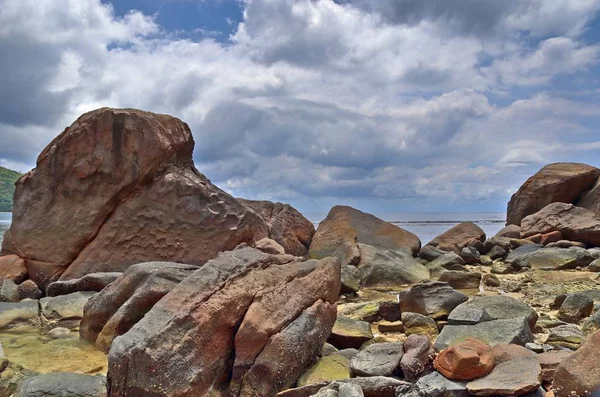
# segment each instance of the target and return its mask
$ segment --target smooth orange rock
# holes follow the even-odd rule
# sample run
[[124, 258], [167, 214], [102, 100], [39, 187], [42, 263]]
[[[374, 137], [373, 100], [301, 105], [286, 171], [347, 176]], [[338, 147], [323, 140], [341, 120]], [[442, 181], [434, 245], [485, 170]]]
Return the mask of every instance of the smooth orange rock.
[[435, 368], [444, 376], [449, 379], [456, 380], [473, 380], [484, 376], [490, 373], [494, 367], [494, 360], [491, 347], [480, 340], [470, 338], [458, 344], [452, 346], [442, 351], [436, 358], [434, 362]]

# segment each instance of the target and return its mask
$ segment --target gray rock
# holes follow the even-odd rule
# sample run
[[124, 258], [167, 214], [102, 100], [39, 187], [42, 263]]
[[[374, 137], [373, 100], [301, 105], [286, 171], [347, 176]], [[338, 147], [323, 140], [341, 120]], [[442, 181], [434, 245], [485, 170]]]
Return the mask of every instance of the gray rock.
[[512, 267], [506, 265], [505, 263], [501, 262], [494, 262], [492, 266], [491, 273], [496, 274], [510, 274], [514, 273], [514, 271]]
[[588, 251], [590, 254], [594, 259], [595, 260], [600, 259], [600, 247], [596, 247], [588, 249]]
[[40, 323], [39, 308], [38, 301], [28, 300], [14, 303], [0, 302], [0, 329], [13, 328], [21, 326], [30, 326], [39, 327]]
[[538, 390], [540, 386], [541, 372], [541, 367], [536, 357], [521, 357], [507, 361], [495, 366], [491, 373], [483, 377], [470, 382], [466, 385], [470, 394], [477, 396], [517, 396], [526, 394]]
[[433, 338], [437, 337], [438, 333], [438, 329], [435, 321], [430, 317], [422, 315], [417, 313], [407, 312], [402, 312], [402, 323], [404, 327], [406, 335], [410, 335], [414, 334], [419, 335], [425, 335]]
[[59, 339], [63, 338], [68, 337], [71, 331], [67, 328], [61, 327], [51, 329], [48, 333], [48, 337], [49, 336], [53, 339]]
[[40, 303], [42, 320], [45, 324], [53, 327], [57, 326], [69, 328], [77, 328], [83, 316], [85, 306], [88, 301], [96, 292], [75, 292], [75, 293], [53, 297], [47, 297], [40, 299]]
[[399, 370], [400, 362], [404, 353], [404, 351], [402, 343], [378, 343], [369, 346], [363, 350], [359, 352], [356, 356], [351, 359], [351, 368], [354, 374], [358, 376], [391, 376]]
[[334, 325], [330, 336], [328, 342], [340, 349], [351, 348], [360, 348], [362, 344], [374, 338], [369, 323], [359, 320], [357, 320], [342, 316], [338, 316]]
[[18, 287], [15, 282], [9, 279], [5, 279], [1, 281], [0, 290], [0, 302], [19, 302], [20, 298], [19, 297]]
[[98, 292], [105, 288], [108, 285], [115, 281], [122, 273], [118, 272], [104, 272], [100, 273], [91, 273], [77, 279], [58, 281], [49, 284], [47, 288], [47, 296], [53, 297], [54, 296], [69, 294], [80, 291], [93, 291]]
[[[480, 254], [478, 250], [474, 247], [464, 247], [461, 251], [460, 255], [463, 260], [465, 264], [473, 264], [478, 263], [480, 258]], [[474, 240], [477, 241], [479, 240]]]
[[19, 300], [28, 299], [39, 299], [42, 297], [42, 293], [37, 284], [31, 280], [26, 280], [21, 283], [18, 287]]
[[547, 339], [546, 343], [556, 347], [562, 347], [574, 350], [578, 349], [580, 345], [585, 338], [585, 334], [574, 324], [568, 324], [555, 327], [551, 329]]
[[420, 397], [469, 397], [467, 389], [467, 382], [463, 382], [453, 381], [446, 378], [438, 372], [433, 372], [424, 376], [417, 381], [414, 386], [414, 391], [416, 391]]
[[345, 357], [350, 360], [359, 353], [359, 350], [352, 348], [345, 348], [347, 349], [342, 349], [338, 351], [338, 355], [339, 354]]
[[360, 270], [355, 266], [346, 264], [342, 265], [341, 272], [341, 293], [355, 293], [360, 289], [360, 285], [361, 275]]
[[587, 334], [590, 334], [598, 330], [600, 330], [600, 311], [596, 311], [593, 315], [584, 321], [582, 325], [582, 331]]
[[336, 381], [331, 383], [322, 383], [313, 385], [309, 385], [292, 389], [285, 390], [277, 394], [277, 397], [310, 397], [317, 393], [322, 389], [330, 385], [335, 384], [355, 385], [360, 387], [365, 397], [394, 397], [404, 395], [411, 387], [410, 383], [390, 377], [375, 376], [373, 377], [362, 377]]
[[478, 289], [482, 278], [482, 274], [477, 272], [462, 272], [458, 271], [446, 270], [439, 276], [439, 281], [446, 282], [453, 288], [458, 289]]
[[550, 248], [546, 247], [512, 261], [512, 265], [515, 269], [528, 268], [535, 270], [557, 270], [574, 269], [578, 267], [586, 267], [594, 260], [588, 251], [582, 248], [577, 247], [567, 248]]
[[413, 312], [428, 316], [434, 319], [442, 319], [447, 317], [454, 308], [468, 299], [466, 295], [454, 289], [444, 282], [430, 282], [413, 286], [399, 294], [399, 304], [402, 312]]
[[560, 307], [557, 317], [560, 320], [570, 323], [577, 323], [583, 319], [590, 316], [594, 307], [594, 300], [583, 293], [574, 293], [567, 296]]
[[490, 321], [494, 320], [489, 314], [484, 307], [471, 307], [465, 304], [461, 304], [451, 312], [448, 318], [448, 323], [451, 325], [474, 325], [483, 322]]
[[454, 266], [459, 265], [461, 266], [465, 264], [464, 260], [457, 254], [453, 252], [449, 252], [434, 260], [429, 263], [428, 267], [441, 267], [445, 269], [450, 269]]
[[492, 260], [503, 258], [507, 255], [508, 251], [502, 247], [497, 245], [496, 245], [489, 250], [487, 254]]
[[402, 249], [394, 250], [379, 248], [364, 244], [358, 244], [361, 257], [359, 268], [361, 275], [361, 284], [365, 287], [397, 286], [417, 283], [429, 279], [430, 275], [428, 269], [413, 257], [411, 253]]
[[507, 263], [511, 263], [517, 260], [522, 260], [543, 248], [543, 245], [539, 244], [528, 244], [519, 247], [512, 251], [508, 254], [505, 260]]
[[501, 285], [500, 281], [496, 275], [494, 274], [485, 274], [483, 277], [483, 283], [487, 286], [495, 287], [499, 287]]
[[431, 262], [447, 253], [447, 251], [442, 250], [436, 247], [430, 245], [426, 245], [421, 248], [421, 249], [419, 253], [419, 257]]
[[600, 259], [595, 259], [595, 260], [591, 262], [588, 266], [588, 270], [592, 272], [600, 272]]
[[[485, 309], [490, 318], [494, 320], [501, 319], [522, 318], [526, 318], [530, 326], [531, 330], [535, 330], [535, 325], [539, 317], [536, 311], [520, 300], [506, 296], [476, 296], [471, 300], [462, 304], [456, 308], [456, 313], [452, 312], [449, 318], [456, 324], [462, 321], [471, 321], [480, 315], [481, 309]], [[471, 315], [469, 313], [470, 310], [476, 310], [475, 314]]]
[[533, 342], [534, 338], [532, 333], [525, 318], [513, 318], [511, 319], [503, 319], [484, 322], [474, 325], [446, 325], [442, 330], [434, 346], [437, 350], [441, 351], [457, 341], [465, 339], [469, 337], [479, 339], [492, 346], [499, 344], [508, 344], [513, 343], [523, 346], [529, 342]]
[[57, 372], [30, 377], [23, 382], [15, 397], [102, 397], [106, 396], [106, 378], [102, 376], [93, 376], [75, 373]]
[[25, 380], [33, 376], [40, 375], [38, 373], [22, 366], [22, 365], [12, 362], [7, 359], [0, 359], [0, 368], [2, 369], [0, 379], [0, 396], [5, 397], [17, 397], [17, 391]]

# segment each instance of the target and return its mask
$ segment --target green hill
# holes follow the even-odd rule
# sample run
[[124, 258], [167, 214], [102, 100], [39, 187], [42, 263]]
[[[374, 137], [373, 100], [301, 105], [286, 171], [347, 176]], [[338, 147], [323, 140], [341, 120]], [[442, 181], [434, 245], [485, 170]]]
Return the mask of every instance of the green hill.
[[22, 174], [18, 172], [7, 169], [3, 167], [0, 167], [0, 212], [11, 212], [13, 204], [13, 196], [15, 188], [14, 184], [18, 178], [20, 178]]

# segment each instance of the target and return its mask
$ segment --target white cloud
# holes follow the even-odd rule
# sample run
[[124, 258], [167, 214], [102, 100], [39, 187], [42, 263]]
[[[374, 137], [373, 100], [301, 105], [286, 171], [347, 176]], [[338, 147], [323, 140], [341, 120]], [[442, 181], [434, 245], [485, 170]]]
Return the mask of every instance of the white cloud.
[[328, 0], [247, 0], [243, 20], [229, 43], [220, 43], [209, 37], [195, 42], [163, 30], [153, 17], [135, 11], [117, 18], [111, 6], [96, 0], [66, 0], [59, 2], [39, 2], [32, 0], [7, 0], [0, 12], [0, 51], [10, 55], [0, 69], [0, 125], [0, 162], [7, 164], [31, 164], [43, 146], [81, 113], [100, 106], [133, 107], [173, 114], [190, 123], [197, 142], [196, 157], [200, 170], [234, 194], [273, 199], [301, 201], [321, 197], [385, 200], [402, 199], [445, 204], [449, 198], [478, 201], [506, 196], [516, 181], [507, 170], [519, 169], [517, 180], [545, 161], [574, 158], [598, 149], [581, 150], [589, 140], [597, 143], [598, 131], [590, 127], [590, 120], [598, 121], [598, 105], [552, 93], [553, 81], [566, 75], [593, 81], [587, 73], [597, 66], [599, 46], [582, 41], [581, 34], [600, 5], [600, 1], [542, 0], [425, 2], [411, 0], [336, 2]]

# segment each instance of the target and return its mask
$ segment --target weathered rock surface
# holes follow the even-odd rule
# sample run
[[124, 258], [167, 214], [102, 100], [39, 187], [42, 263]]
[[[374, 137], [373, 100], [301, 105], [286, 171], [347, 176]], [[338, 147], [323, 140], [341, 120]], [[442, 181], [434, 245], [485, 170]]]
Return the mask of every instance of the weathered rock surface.
[[285, 254], [285, 250], [283, 246], [282, 246], [274, 240], [268, 238], [264, 238], [254, 243], [254, 248], [258, 249], [268, 254], [272, 254], [276, 255], [281, 254]]
[[428, 336], [430, 339], [435, 340], [437, 337], [439, 332], [436, 324], [434, 320], [430, 317], [422, 315], [417, 313], [407, 312], [403, 312], [401, 317], [402, 321], [405, 331], [404, 331], [407, 336], [415, 334]]
[[521, 256], [511, 262], [511, 266], [517, 270], [524, 268], [528, 268], [534, 270], [559, 270], [574, 269], [578, 267], [585, 267], [591, 263], [593, 259], [587, 250], [578, 247], [566, 248], [550, 248], [546, 247], [526, 255]]
[[560, 307], [557, 317], [559, 320], [571, 323], [577, 323], [591, 314], [594, 308], [594, 300], [585, 294], [583, 293], [574, 293], [567, 296]]
[[78, 278], [93, 272], [123, 271], [132, 264], [154, 260], [167, 260], [184, 263], [201, 264], [216, 256], [218, 252], [231, 249], [243, 242], [251, 243], [269, 235], [267, 225], [256, 213], [214, 185], [194, 168], [192, 158], [194, 143], [188, 125], [173, 117], [131, 109], [116, 109], [102, 108], [83, 115], [47, 146], [38, 158], [36, 168], [21, 178], [16, 184], [12, 225], [4, 236], [2, 252], [17, 255], [25, 260], [29, 277], [44, 288], [59, 277], [64, 280]]
[[508, 204], [507, 215], [507, 224], [521, 225], [521, 221], [527, 216], [537, 212], [549, 204], [557, 202], [566, 203], [573, 203], [585, 191], [592, 187], [600, 174], [600, 170], [595, 167], [584, 164], [572, 163], [556, 163], [547, 165], [526, 181], [512, 197]]
[[42, 319], [45, 325], [53, 327], [78, 328], [84, 313], [84, 308], [89, 299], [96, 293], [88, 291], [85, 292], [77, 292], [65, 295], [54, 297], [47, 297], [40, 299], [40, 303]]
[[555, 372], [553, 386], [556, 397], [588, 396], [600, 389], [600, 354], [598, 354], [600, 343], [600, 332], [596, 332], [587, 339], [578, 350], [560, 363]]
[[409, 284], [415, 284], [428, 279], [430, 275], [429, 271], [424, 265], [419, 262], [407, 251], [401, 249], [393, 250], [384, 249], [364, 244], [358, 244], [361, 259], [358, 267], [360, 271], [363, 287], [370, 287], [397, 286]]
[[374, 338], [370, 326], [370, 324], [364, 321], [353, 319], [343, 316], [338, 316], [333, 327], [329, 339], [329, 343], [340, 349], [351, 348], [361, 348], [362, 344]]
[[93, 376], [75, 373], [59, 372], [54, 372], [30, 377], [24, 380], [17, 392], [15, 397], [106, 397], [106, 378], [102, 376]]
[[310, 258], [319, 259], [330, 256], [339, 258], [342, 264], [358, 265], [360, 261], [360, 253], [358, 244], [364, 244], [379, 248], [391, 250], [403, 249], [415, 254], [420, 249], [421, 243], [417, 236], [411, 233], [373, 216], [350, 207], [344, 206], [335, 206], [330, 211], [325, 220], [320, 223], [311, 243], [309, 253]]
[[438, 280], [443, 282], [447, 282], [452, 288], [459, 289], [478, 289], [482, 278], [482, 274], [477, 272], [444, 271], [441, 275]]
[[589, 210], [598, 214], [600, 214], [600, 176], [593, 187], [589, 190], [582, 193], [576, 202], [574, 202], [575, 205]]
[[350, 366], [350, 360], [346, 357], [338, 353], [321, 358], [301, 376], [297, 383], [299, 387], [310, 385], [320, 384], [324, 382], [329, 382], [339, 380], [348, 379], [352, 377], [352, 372]]
[[526, 237], [541, 233], [547, 233], [553, 231], [560, 231], [565, 239], [581, 242], [590, 247], [595, 247], [600, 246], [600, 215], [586, 209], [575, 206], [571, 204], [561, 203], [553, 203], [528, 216], [523, 219], [521, 224], [522, 230], [522, 236]]
[[[363, 393], [364, 397], [396, 397], [404, 394], [398, 394], [396, 392], [403, 393], [411, 388], [410, 383], [390, 377], [376, 376], [372, 377], [361, 377], [337, 381], [330, 384], [324, 382], [320, 384], [312, 385], [286, 390], [277, 394], [277, 397], [310, 397], [315, 395], [320, 391], [327, 387], [331, 386], [335, 384], [339, 386], [344, 385], [348, 385], [359, 386]], [[330, 391], [335, 391], [335, 385], [333, 389]]]
[[315, 233], [314, 225], [299, 212], [294, 208], [288, 204], [276, 203], [268, 201], [261, 201], [238, 199], [244, 204], [256, 212], [267, 224], [269, 231], [269, 237], [282, 246], [287, 254], [303, 257], [307, 255], [312, 238]]
[[19, 302], [20, 300], [19, 294], [18, 287], [11, 279], [0, 280], [0, 302]]
[[6, 255], [4, 256], [0, 256], [0, 280], [8, 279], [16, 283], [20, 283], [27, 278], [27, 270], [24, 261], [19, 256], [15, 255]]
[[540, 387], [541, 381], [541, 367], [536, 357], [529, 357], [525, 358], [519, 358], [496, 365], [490, 374], [482, 378], [477, 379], [468, 383], [467, 388], [470, 394], [477, 396], [521, 396], [534, 391]]
[[30, 326], [39, 327], [40, 323], [39, 308], [38, 301], [28, 300], [22, 302], [12, 303], [4, 303], [0, 302], [0, 329], [12, 328], [22, 326]]
[[163, 262], [149, 262], [131, 266], [111, 284], [90, 299], [85, 307], [83, 318], [80, 325], [80, 337], [95, 344], [100, 349], [107, 352], [114, 338], [125, 333], [135, 324], [164, 296], [183, 280], [197, 270], [197, 266]]
[[[469, 396], [466, 386], [467, 382], [460, 382], [449, 380], [436, 371], [432, 373], [424, 376], [415, 383], [413, 392], [415, 393], [420, 397], [469, 397]], [[412, 396], [412, 394], [408, 394], [407, 396]]]
[[446, 283], [442, 282], [430, 282], [413, 286], [399, 294], [399, 304], [402, 312], [409, 312], [418, 313], [436, 319], [445, 318], [454, 308], [468, 299], [467, 295], [455, 290]]
[[483, 342], [476, 339], [469, 338], [463, 342], [458, 343], [442, 351], [436, 358], [434, 362], [435, 368], [448, 379], [466, 381], [476, 379], [484, 376], [491, 372], [495, 364], [491, 347]]
[[16, 394], [22, 383], [27, 379], [40, 374], [5, 358], [0, 358], [0, 396], [5, 397], [24, 397]]
[[400, 367], [400, 363], [404, 353], [403, 343], [378, 343], [370, 346], [359, 352], [351, 361], [351, 368], [355, 376], [392, 376]]
[[474, 319], [478, 318], [491, 320], [521, 318], [525, 318], [530, 326], [531, 330], [535, 330], [535, 325], [539, 317], [536, 311], [522, 301], [508, 296], [476, 296], [471, 300], [460, 305], [452, 312], [448, 318], [449, 324], [465, 324], [474, 323]]
[[62, 281], [57, 281], [48, 285], [46, 292], [48, 296], [55, 296], [68, 294], [80, 291], [92, 291], [99, 292], [123, 274], [120, 272], [106, 272], [104, 273], [91, 273], [77, 279]]
[[521, 233], [521, 229], [519, 225], [515, 224], [509, 224], [500, 230], [495, 236], [498, 237], [516, 238], [520, 238]]
[[445, 251], [452, 251], [458, 254], [465, 247], [473, 240], [485, 241], [486, 237], [485, 232], [478, 226], [471, 222], [464, 222], [457, 225], [430, 241], [427, 245], [429, 245]]
[[513, 344], [497, 344], [492, 349], [492, 353], [495, 364], [497, 365], [501, 363], [509, 361], [514, 359], [526, 357], [536, 357], [535, 353], [525, 347], [519, 345]]
[[40, 299], [42, 296], [42, 292], [35, 283], [31, 280], [26, 280], [18, 285], [18, 290], [19, 300], [28, 299]]
[[408, 337], [403, 346], [404, 348], [404, 354], [401, 360], [400, 365], [404, 378], [410, 381], [415, 381], [422, 374], [427, 372], [432, 367], [432, 363], [435, 356], [435, 351], [429, 338], [425, 336], [413, 334]]
[[546, 381], [551, 383], [553, 381], [556, 369], [563, 361], [571, 356], [573, 352], [565, 351], [552, 351], [539, 354], [537, 357], [542, 369], [542, 380]]
[[584, 334], [576, 325], [572, 324], [565, 325], [561, 325], [551, 328], [549, 334], [547, 338], [546, 343], [554, 346], [562, 347], [574, 350], [578, 349], [585, 338]]
[[533, 335], [525, 318], [513, 318], [488, 321], [473, 325], [446, 325], [442, 330], [434, 346], [438, 350], [442, 350], [455, 343], [470, 338], [478, 339], [492, 346], [499, 344], [518, 344], [524, 346], [526, 343], [535, 341]]
[[270, 396], [293, 385], [318, 354], [330, 332], [336, 317], [336, 303], [340, 288], [340, 262], [331, 258], [301, 262], [295, 257], [269, 255], [253, 248], [241, 248], [220, 255], [186, 278], [166, 295], [137, 323], [127, 333], [113, 340], [109, 354], [108, 384], [110, 396], [198, 396], [207, 394], [223, 396], [253, 395]]

